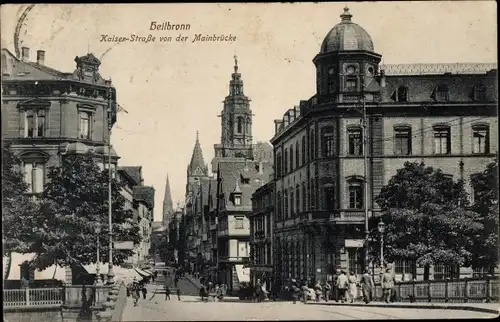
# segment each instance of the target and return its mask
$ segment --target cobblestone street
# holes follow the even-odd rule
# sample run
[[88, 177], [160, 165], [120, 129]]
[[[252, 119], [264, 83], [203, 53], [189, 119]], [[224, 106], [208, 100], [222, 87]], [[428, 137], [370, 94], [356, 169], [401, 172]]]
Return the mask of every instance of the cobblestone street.
[[[386, 320], [391, 319], [420, 319], [461, 318], [465, 319], [476, 318], [494, 318], [494, 314], [483, 313], [459, 310], [421, 309], [408, 309], [373, 307], [353, 307], [330, 305], [305, 305], [301, 303], [294, 304], [290, 302], [274, 302], [252, 303], [239, 301], [233, 297], [221, 302], [214, 302], [202, 303], [196, 294], [197, 290], [187, 279], [181, 279], [178, 284], [183, 294], [179, 302], [175, 294], [171, 294], [171, 300], [166, 300], [161, 285], [149, 285], [149, 293], [146, 300], [141, 299], [138, 307], [134, 307], [132, 298], [127, 298], [127, 305], [122, 317], [122, 321], [190, 321], [271, 320], [343, 320], [376, 319]], [[158, 293], [149, 301], [155, 288]]]

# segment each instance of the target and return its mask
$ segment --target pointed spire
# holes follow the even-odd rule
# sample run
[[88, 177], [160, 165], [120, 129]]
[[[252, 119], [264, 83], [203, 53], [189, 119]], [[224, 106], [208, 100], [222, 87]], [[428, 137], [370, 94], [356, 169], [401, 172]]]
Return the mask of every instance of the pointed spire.
[[199, 167], [200, 167], [206, 175], [207, 169], [205, 168], [205, 164], [201, 147], [199, 140], [199, 133], [197, 130], [196, 136], [196, 140], [191, 159], [189, 166], [189, 172], [192, 174]]
[[236, 55], [234, 55], [235, 66], [234, 67], [234, 72], [237, 73], [238, 71], [238, 60]]
[[164, 223], [168, 221], [169, 216], [174, 212], [173, 204], [172, 200], [168, 173], [167, 175], [165, 189], [163, 204], [163, 219]]

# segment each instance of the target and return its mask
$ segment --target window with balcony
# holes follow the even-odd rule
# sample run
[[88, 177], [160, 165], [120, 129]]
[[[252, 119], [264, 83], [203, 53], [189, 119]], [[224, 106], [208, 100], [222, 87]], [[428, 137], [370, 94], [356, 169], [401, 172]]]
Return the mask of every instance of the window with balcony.
[[243, 229], [244, 227], [243, 217], [235, 217], [235, 229]]
[[34, 162], [28, 161], [24, 163], [24, 167], [25, 181], [28, 185], [27, 193], [39, 193], [43, 192], [43, 189], [45, 181], [45, 164], [40, 162]]
[[79, 121], [80, 119], [79, 128], [79, 138], [84, 139], [90, 139], [91, 137], [91, 113], [85, 111], [81, 111], [80, 113], [79, 111]]
[[411, 141], [412, 135], [411, 127], [407, 126], [398, 126], [394, 128], [394, 153], [397, 155], [411, 155], [412, 150], [411, 146], [412, 140]]
[[352, 128], [348, 129], [347, 133], [348, 141], [348, 154], [358, 156], [363, 155], [363, 146], [362, 133], [362, 129], [359, 127], [354, 127], [356, 128]]
[[303, 136], [302, 137], [302, 165], [305, 165], [306, 163], [306, 139], [305, 135]]
[[349, 181], [348, 182], [349, 204], [349, 208], [352, 209], [363, 209], [363, 203], [364, 195], [363, 182], [360, 180], [353, 179]]
[[489, 126], [485, 125], [476, 125], [472, 127], [473, 135], [473, 153], [476, 154], [485, 154], [489, 153]]
[[28, 138], [45, 137], [46, 121], [46, 109], [30, 109], [25, 111], [25, 137]]
[[335, 203], [334, 202], [335, 198], [334, 193], [334, 185], [331, 183], [326, 183], [323, 188], [323, 192], [325, 209], [329, 211], [333, 211], [335, 207]]
[[435, 126], [434, 129], [434, 153], [437, 154], [450, 154], [451, 152], [451, 143], [450, 126], [441, 125], [439, 126]]
[[460, 278], [460, 266], [458, 265], [449, 265], [438, 264], [434, 265], [434, 280], [456, 279]]
[[328, 157], [333, 156], [334, 150], [334, 146], [333, 127], [331, 126], [326, 126], [321, 129], [322, 138], [321, 136], [322, 142], [322, 156], [324, 157]]

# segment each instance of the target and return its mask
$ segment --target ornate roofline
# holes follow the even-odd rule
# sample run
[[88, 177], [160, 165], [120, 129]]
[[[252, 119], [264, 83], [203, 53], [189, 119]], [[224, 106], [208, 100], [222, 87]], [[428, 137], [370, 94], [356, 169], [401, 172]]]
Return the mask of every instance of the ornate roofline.
[[418, 63], [414, 64], [390, 64], [380, 65], [380, 70], [384, 70], [386, 76], [407, 75], [437, 75], [446, 73], [457, 74], [484, 74], [490, 71], [498, 68], [496, 63], [443, 63], [425, 64]]

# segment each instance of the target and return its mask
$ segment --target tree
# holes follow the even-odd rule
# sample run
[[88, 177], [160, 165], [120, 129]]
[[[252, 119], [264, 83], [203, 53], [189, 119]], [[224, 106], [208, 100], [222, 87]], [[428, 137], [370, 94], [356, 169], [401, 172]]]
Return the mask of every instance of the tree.
[[[96, 262], [97, 238], [99, 234], [100, 260], [107, 263], [109, 258], [108, 191], [108, 170], [101, 171], [93, 159], [92, 154], [69, 156], [65, 157], [60, 167], [50, 167], [48, 175], [48, 181], [42, 194], [41, 203], [35, 226], [29, 240], [30, 247], [29, 251], [38, 254], [32, 266], [42, 269], [54, 263], [63, 266], [78, 262], [84, 264]], [[140, 243], [139, 225], [134, 219], [133, 211], [124, 209], [124, 197], [120, 194], [123, 184], [112, 178], [112, 207], [113, 241], [132, 241], [136, 244]], [[133, 254], [133, 250], [115, 250], [113, 252], [113, 263], [117, 265], [123, 264], [126, 259]], [[100, 233], [95, 229], [100, 225]]]
[[16, 157], [12, 151], [10, 143], [2, 142], [2, 199], [3, 257], [13, 252], [26, 253], [29, 246], [25, 241], [32, 233], [31, 227], [35, 227], [35, 218], [37, 206], [30, 197], [25, 194], [28, 190], [28, 185], [24, 180], [24, 175], [22, 171], [22, 164], [20, 159]]
[[472, 209], [481, 215], [481, 221], [484, 227], [479, 237], [476, 239], [473, 263], [473, 267], [482, 268], [489, 268], [490, 272], [499, 262], [499, 231], [498, 186], [498, 165], [497, 160], [488, 164], [483, 172], [472, 177], [471, 183], [474, 188], [474, 202]]
[[[468, 209], [469, 204], [468, 197], [462, 181], [455, 182], [440, 170], [429, 167], [423, 163], [415, 163], [406, 162], [403, 168], [398, 170], [396, 174], [382, 190], [376, 199], [383, 213], [381, 219], [386, 225], [384, 236], [384, 257], [391, 261], [397, 258], [415, 260], [417, 264], [426, 266], [438, 263], [447, 264], [470, 265], [473, 258], [474, 241], [483, 229], [479, 214]], [[378, 230], [374, 229], [371, 233], [372, 239], [378, 241], [371, 244], [371, 252], [375, 257], [379, 256], [380, 243]]]

